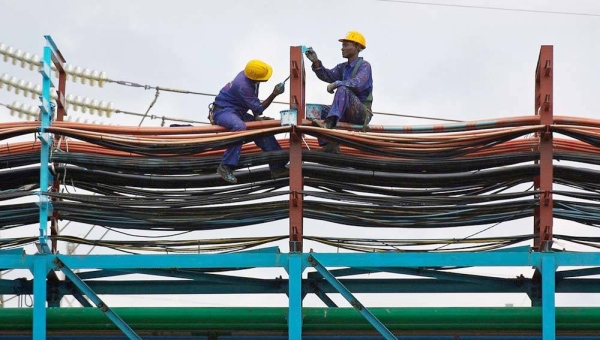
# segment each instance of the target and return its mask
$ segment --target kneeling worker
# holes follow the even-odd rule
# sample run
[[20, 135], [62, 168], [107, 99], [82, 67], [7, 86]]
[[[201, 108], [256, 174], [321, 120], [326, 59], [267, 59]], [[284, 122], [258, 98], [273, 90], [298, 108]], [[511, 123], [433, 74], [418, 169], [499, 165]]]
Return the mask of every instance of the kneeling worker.
[[[284, 83], [277, 84], [267, 99], [262, 102], [258, 99], [259, 83], [268, 81], [273, 73], [271, 66], [259, 60], [250, 60], [244, 69], [233, 80], [224, 86], [216, 97], [213, 105], [214, 123], [233, 131], [246, 131], [246, 122], [266, 119], [261, 116], [264, 110], [268, 108], [274, 99], [285, 91]], [[222, 179], [230, 183], [237, 183], [237, 178], [233, 175], [233, 170], [238, 164], [242, 147], [241, 143], [230, 147], [226, 150], [216, 171]], [[276, 151], [282, 149], [274, 136], [267, 137], [260, 137], [254, 140], [255, 144], [264, 151]], [[288, 162], [269, 164], [272, 178], [278, 178], [288, 176], [289, 172], [285, 167]], [[253, 114], [248, 113], [249, 109]]]

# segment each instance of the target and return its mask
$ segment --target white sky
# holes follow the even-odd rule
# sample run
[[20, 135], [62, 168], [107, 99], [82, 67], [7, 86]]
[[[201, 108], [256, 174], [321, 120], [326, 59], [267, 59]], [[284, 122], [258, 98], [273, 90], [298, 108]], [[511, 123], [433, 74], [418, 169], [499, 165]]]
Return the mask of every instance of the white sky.
[[[600, 2], [592, 0], [554, 1], [479, 0], [435, 2], [445, 4], [593, 14], [586, 16], [453, 7], [362, 0], [252, 1], [83, 1], [79, 0], [33, 1], [0, 0], [0, 43], [34, 54], [42, 55], [45, 35], [51, 35], [69, 64], [105, 72], [110, 79], [214, 94], [240, 71], [249, 59], [262, 59], [274, 67], [273, 78], [261, 87], [261, 98], [266, 98], [274, 85], [288, 76], [289, 47], [299, 45], [312, 46], [327, 67], [342, 62], [339, 39], [349, 30], [359, 30], [367, 39], [367, 49], [360, 54], [372, 64], [374, 83], [373, 111], [462, 120], [475, 120], [533, 114], [534, 71], [541, 45], [554, 45], [554, 114], [596, 118], [596, 99], [600, 83], [600, 43]], [[108, 84], [101, 88], [67, 82], [67, 93], [112, 102], [117, 109], [144, 113], [154, 97], [154, 91]], [[162, 93], [149, 114], [206, 122], [206, 107], [213, 97]], [[333, 97], [307, 67], [307, 103], [329, 103]], [[109, 119], [70, 110], [71, 118], [120, 125], [138, 125], [140, 118], [117, 113]], [[0, 60], [0, 73], [41, 84], [39, 74]], [[376, 115], [371, 124], [401, 125], [430, 124], [434, 121]], [[0, 103], [9, 104], [15, 101], [38, 106], [38, 101], [6, 91], [5, 87], [0, 89]], [[490, 305], [523, 305], [524, 296], [503, 296]], [[439, 296], [419, 295], [413, 305], [439, 305]], [[169, 298], [177, 305], [204, 305], [203, 299]], [[273, 104], [266, 114], [276, 119], [286, 106]], [[444, 300], [448, 305], [469, 304], [458, 294]], [[18, 120], [5, 108], [0, 106], [0, 118], [4, 121]], [[323, 226], [305, 224], [306, 234], [319, 234]], [[143, 126], [160, 126], [162, 120], [146, 118]], [[531, 232], [531, 221], [525, 221], [523, 229], [515, 229], [517, 234]], [[158, 298], [151, 298], [149, 305], [169, 304]], [[287, 233], [287, 220], [278, 225], [282, 234]], [[558, 296], [557, 303], [569, 304], [570, 298]], [[289, 83], [285, 93], [276, 100], [288, 101]], [[328, 231], [334, 234], [341, 230], [333, 225]], [[205, 304], [220, 305], [213, 301]]]

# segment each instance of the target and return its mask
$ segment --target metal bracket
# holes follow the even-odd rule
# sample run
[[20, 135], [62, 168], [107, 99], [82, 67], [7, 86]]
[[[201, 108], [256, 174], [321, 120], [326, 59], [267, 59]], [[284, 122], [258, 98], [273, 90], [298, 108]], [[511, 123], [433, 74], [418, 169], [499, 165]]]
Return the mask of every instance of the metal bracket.
[[300, 76], [299, 69], [299, 67], [296, 61], [292, 61], [291, 64], [291, 69], [292, 75], [296, 78]]
[[543, 202], [544, 206], [548, 206], [550, 203], [551, 196], [551, 192], [547, 190], [543, 192]]

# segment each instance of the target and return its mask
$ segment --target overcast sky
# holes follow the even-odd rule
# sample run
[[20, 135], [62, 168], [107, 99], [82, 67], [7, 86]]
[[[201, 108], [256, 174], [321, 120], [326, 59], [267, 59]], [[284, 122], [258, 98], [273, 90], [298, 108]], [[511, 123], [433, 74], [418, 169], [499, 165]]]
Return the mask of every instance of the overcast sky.
[[[597, 63], [600, 59], [600, 2], [592, 0], [552, 1], [480, 0], [450, 1], [436, 0], [431, 2], [455, 6], [442, 6], [370, 0], [240, 1], [223, 0], [213, 1], [75, 1], [16, 1], [0, 0], [0, 43], [33, 54], [42, 55], [45, 35], [51, 35], [66, 59], [72, 65], [105, 72], [109, 79], [215, 94], [242, 69], [249, 59], [261, 59], [274, 67], [273, 78], [261, 87], [260, 99], [266, 98], [274, 85], [288, 76], [290, 46], [312, 46], [325, 65], [330, 68], [343, 61], [338, 40], [349, 30], [358, 30], [366, 37], [367, 49], [360, 54], [372, 64], [374, 83], [373, 111], [461, 120], [476, 120], [533, 114], [534, 71], [541, 45], [554, 45], [554, 82], [555, 114], [596, 118], [600, 73]], [[154, 91], [108, 84], [101, 88], [67, 82], [67, 93], [92, 99], [112, 102], [117, 109], [144, 113], [154, 98]], [[206, 122], [206, 108], [213, 98], [209, 96], [175, 94], [162, 92], [149, 114]], [[329, 103], [332, 99], [324, 84], [307, 67], [307, 103]], [[140, 117], [118, 114], [109, 119], [70, 110], [70, 117], [84, 121], [122, 125], [138, 125]], [[41, 75], [0, 60], [0, 73], [41, 84]], [[431, 120], [376, 115], [371, 123], [400, 125], [433, 124]], [[0, 104], [10, 104], [16, 101], [30, 105], [38, 105], [38, 101], [6, 91], [5, 87], [0, 90]], [[275, 118], [287, 106], [273, 105], [265, 114]], [[1, 121], [13, 121], [8, 109], [0, 107]], [[143, 126], [161, 126], [161, 120], [146, 118]], [[579, 13], [588, 15], [538, 13], [518, 10]], [[494, 7], [513, 10], [467, 8], [458, 6]], [[288, 101], [289, 85], [285, 93], [276, 100]], [[508, 302], [520, 305], [522, 296]]]
[[[369, 0], [333, 1], [200, 1], [57, 1], [50, 4], [44, 1], [0, 1], [3, 15], [0, 42], [26, 52], [41, 55], [46, 34], [52, 35], [69, 64], [105, 72], [110, 79], [210, 93], [216, 93], [241, 70], [249, 59], [262, 59], [274, 67], [273, 78], [262, 87], [261, 98], [266, 98], [274, 85], [287, 77], [289, 70], [289, 47], [299, 45], [312, 46], [327, 67], [342, 62], [339, 39], [349, 30], [358, 30], [366, 36], [367, 49], [360, 54], [372, 64], [374, 83], [374, 111], [465, 120], [533, 114], [533, 76], [540, 46], [546, 44], [555, 46], [555, 113], [592, 117], [596, 111], [594, 100], [600, 84], [600, 70], [596, 65], [600, 57], [600, 17], [425, 5]], [[154, 91], [109, 84], [101, 89], [68, 82], [66, 92], [98, 100], [111, 101], [120, 110], [144, 113], [154, 96]], [[575, 13], [600, 14], [600, 3], [592, 0], [556, 1], [443, 1], [439, 3]], [[155, 115], [205, 121], [206, 107], [213, 97], [162, 93], [150, 113]], [[325, 85], [308, 70], [306, 102], [329, 103], [332, 97], [325, 91]], [[6, 63], [0, 63], [0, 72], [39, 84], [40, 75]], [[432, 122], [399, 117], [375, 116], [373, 124], [427, 124]], [[10, 103], [17, 99], [29, 105], [38, 105], [35, 100], [13, 95], [0, 90], [0, 103]], [[130, 120], [138, 123], [140, 119], [122, 115], [113, 116], [114, 124]], [[276, 117], [285, 106], [275, 104], [266, 114]], [[72, 118], [103, 120], [73, 111]], [[160, 126], [160, 120], [144, 120], [144, 126]], [[278, 100], [287, 100], [290, 86]], [[5, 117], [9, 110], [1, 109], [0, 114]]]

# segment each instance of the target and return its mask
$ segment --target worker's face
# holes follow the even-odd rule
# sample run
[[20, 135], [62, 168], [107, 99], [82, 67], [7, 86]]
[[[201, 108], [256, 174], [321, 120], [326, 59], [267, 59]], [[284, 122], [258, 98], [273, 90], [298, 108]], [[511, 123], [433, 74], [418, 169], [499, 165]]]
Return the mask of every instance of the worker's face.
[[350, 58], [357, 55], [359, 51], [358, 50], [358, 46], [356, 43], [348, 41], [343, 41], [342, 44], [342, 50], [341, 48], [343, 58]]

